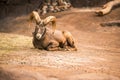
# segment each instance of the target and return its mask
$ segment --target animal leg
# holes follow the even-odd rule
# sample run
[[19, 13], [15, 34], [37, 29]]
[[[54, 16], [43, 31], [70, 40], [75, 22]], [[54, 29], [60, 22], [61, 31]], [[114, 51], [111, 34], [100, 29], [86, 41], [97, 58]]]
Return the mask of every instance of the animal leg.
[[52, 43], [51, 41], [47, 47], [48, 52], [49, 51], [53, 51], [60, 50], [59, 43], [55, 41], [52, 41]]
[[67, 46], [65, 47], [67, 51], [77, 51], [77, 49], [78, 48], [74, 47]]
[[64, 48], [63, 46], [64, 50], [69, 51], [77, 51], [77, 48], [76, 47], [72, 47], [68, 45], [67, 46], [68, 43], [69, 42], [65, 42], [67, 43], [65, 46], [64, 44]]
[[64, 34], [67, 40], [67, 45], [65, 45], [65, 48], [69, 50], [67, 51], [76, 51], [77, 49], [75, 45], [75, 42], [73, 37], [71, 33], [67, 31], [64, 31]]

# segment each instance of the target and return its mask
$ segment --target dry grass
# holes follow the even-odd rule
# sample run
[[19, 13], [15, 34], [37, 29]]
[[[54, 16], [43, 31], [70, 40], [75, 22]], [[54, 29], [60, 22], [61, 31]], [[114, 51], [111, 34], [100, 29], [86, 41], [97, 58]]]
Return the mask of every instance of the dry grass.
[[30, 48], [32, 47], [32, 37], [23, 36], [23, 35], [10, 34], [4, 33], [0, 33], [0, 38], [1, 36], [0, 41], [0, 55], [6, 53], [6, 54], [12, 52], [12, 51], [16, 51]]

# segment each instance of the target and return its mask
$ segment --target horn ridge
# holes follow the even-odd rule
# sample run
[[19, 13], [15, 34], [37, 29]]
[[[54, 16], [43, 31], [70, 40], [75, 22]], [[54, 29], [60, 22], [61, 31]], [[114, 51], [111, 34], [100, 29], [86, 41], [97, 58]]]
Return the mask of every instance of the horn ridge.
[[50, 23], [51, 21], [52, 25], [53, 33], [55, 32], [56, 26], [56, 17], [54, 16], [48, 16], [48, 17], [44, 19], [44, 24], [46, 25]]

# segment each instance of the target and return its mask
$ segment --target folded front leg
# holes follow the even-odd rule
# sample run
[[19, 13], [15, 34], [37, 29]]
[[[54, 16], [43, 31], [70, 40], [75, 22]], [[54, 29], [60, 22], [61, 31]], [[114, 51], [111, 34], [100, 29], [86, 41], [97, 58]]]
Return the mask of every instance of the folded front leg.
[[49, 51], [56, 51], [62, 49], [59, 47], [59, 43], [56, 41], [51, 41], [48, 45], [46, 49]]

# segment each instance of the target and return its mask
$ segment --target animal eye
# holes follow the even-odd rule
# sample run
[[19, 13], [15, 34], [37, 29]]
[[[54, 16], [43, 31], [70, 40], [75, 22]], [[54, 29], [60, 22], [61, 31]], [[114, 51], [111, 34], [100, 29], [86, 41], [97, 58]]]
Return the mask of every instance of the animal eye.
[[45, 26], [43, 21], [40, 22], [40, 27], [44, 27]]
[[36, 28], [39, 28], [39, 26], [36, 26]]

